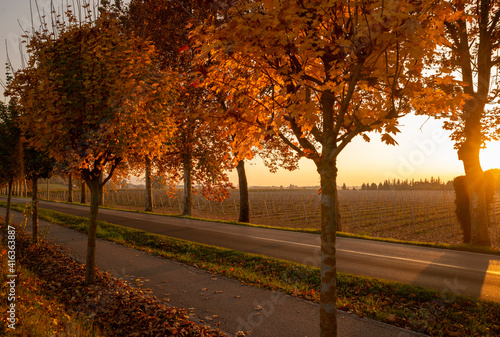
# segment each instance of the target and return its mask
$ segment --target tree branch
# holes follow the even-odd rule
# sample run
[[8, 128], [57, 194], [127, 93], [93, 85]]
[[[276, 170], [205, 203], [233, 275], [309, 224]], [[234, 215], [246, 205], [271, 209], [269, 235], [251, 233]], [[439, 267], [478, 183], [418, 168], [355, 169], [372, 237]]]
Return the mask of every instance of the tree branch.
[[316, 155], [318, 155], [317, 151], [313, 144], [308, 140], [306, 138], [299, 125], [296, 123], [295, 118], [291, 117], [290, 118], [286, 118], [289, 120], [290, 126], [292, 130], [300, 145], [305, 149], [311, 151]]
[[280, 138], [281, 139], [282, 139], [285, 144], [295, 151], [301, 156], [306, 156], [306, 154], [298, 147], [290, 141], [287, 137], [282, 134], [284, 133], [279, 132], [278, 134]]
[[111, 169], [109, 173], [107, 178], [102, 180], [102, 186], [104, 186], [112, 177], [114, 172], [117, 167], [122, 161], [121, 157], [120, 159], [113, 159], [113, 163], [111, 167]]
[[500, 17], [500, 10], [498, 10], [493, 18], [489, 28], [488, 33], [491, 37], [492, 34], [494, 29], [497, 28], [497, 24], [499, 23]]
[[339, 133], [342, 126], [344, 117], [347, 112], [348, 108], [356, 87], [358, 81], [359, 81], [361, 74], [361, 70], [363, 63], [361, 62], [357, 64], [353, 74], [350, 81], [348, 90], [344, 97], [343, 97], [341, 106], [339, 110], [339, 118], [333, 129], [333, 133], [336, 138]]
[[311, 133], [314, 137], [317, 142], [321, 142], [323, 135], [321, 131], [317, 126], [314, 126], [311, 131]]

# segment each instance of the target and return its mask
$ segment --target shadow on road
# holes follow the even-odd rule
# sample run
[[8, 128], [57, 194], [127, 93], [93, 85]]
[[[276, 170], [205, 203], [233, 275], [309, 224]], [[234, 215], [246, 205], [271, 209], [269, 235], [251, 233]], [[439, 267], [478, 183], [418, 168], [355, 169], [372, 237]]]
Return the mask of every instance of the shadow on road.
[[[456, 296], [463, 295], [479, 298], [481, 297], [482, 292], [490, 262], [488, 255], [468, 253], [463, 261], [457, 261], [457, 256], [457, 252], [443, 250], [443, 254], [423, 269], [411, 283], [420, 285], [439, 290], [441, 293], [440, 300], [446, 303], [453, 301]], [[437, 287], [435, 281], [431, 285], [428, 280], [432, 278], [441, 280]], [[453, 266], [451, 261], [456, 261]]]

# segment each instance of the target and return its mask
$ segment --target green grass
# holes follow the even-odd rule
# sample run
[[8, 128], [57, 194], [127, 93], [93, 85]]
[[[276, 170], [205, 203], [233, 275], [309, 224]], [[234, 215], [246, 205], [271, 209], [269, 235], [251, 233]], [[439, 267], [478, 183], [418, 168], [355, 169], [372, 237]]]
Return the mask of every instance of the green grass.
[[[453, 335], [456, 331], [468, 336], [495, 336], [500, 334], [500, 304], [451, 294], [445, 294], [420, 287], [372, 278], [356, 276], [338, 272], [338, 298], [337, 305], [341, 309], [391, 324], [437, 336]], [[319, 269], [286, 261], [167, 237], [100, 221], [98, 225], [98, 237], [148, 252], [148, 253], [170, 259], [238, 280], [246, 284], [271, 289], [312, 301], [319, 302], [320, 278]], [[50, 222], [85, 232], [88, 227], [88, 219], [65, 214], [49, 210], [40, 209], [40, 217]], [[22, 205], [15, 205], [15, 209], [22, 210]]]

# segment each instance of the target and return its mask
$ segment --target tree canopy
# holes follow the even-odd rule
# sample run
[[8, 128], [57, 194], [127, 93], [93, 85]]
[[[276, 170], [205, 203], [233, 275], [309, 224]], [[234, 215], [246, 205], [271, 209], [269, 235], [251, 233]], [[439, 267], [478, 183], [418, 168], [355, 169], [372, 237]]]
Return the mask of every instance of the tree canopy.
[[204, 86], [216, 97], [221, 95], [229, 104], [219, 112], [228, 118], [238, 118], [247, 122], [247, 128], [234, 128], [234, 142], [244, 144], [237, 149], [240, 153], [255, 151], [251, 143], [241, 140], [250, 136], [254, 145], [263, 140], [277, 138], [300, 156], [313, 160], [321, 177], [322, 282], [321, 299], [321, 336], [336, 336], [336, 292], [335, 231], [341, 228], [336, 182], [337, 171], [336, 162], [339, 154], [358, 134], [369, 140], [367, 132], [374, 131], [381, 133], [381, 141], [396, 145], [393, 135], [399, 132], [397, 118], [423, 106], [423, 102], [434, 101], [433, 112], [440, 113], [450, 111], [462, 102], [460, 95], [450, 96], [421, 76], [425, 65], [433, 58], [443, 24], [439, 19], [452, 12], [450, 5], [428, 1], [381, 1], [377, 0], [354, 2], [342, 0], [320, 1], [304, 1], [294, 0], [276, 1], [234, 1], [229, 11], [214, 15], [210, 24], [202, 26], [193, 34], [200, 50], [200, 71], [204, 76]]
[[15, 97], [23, 107], [23, 115], [19, 117], [21, 129], [33, 135], [27, 140], [34, 149], [46, 150], [51, 157], [60, 162], [64, 162], [68, 170], [74, 169], [80, 171], [91, 191], [91, 217], [87, 261], [87, 283], [93, 283], [95, 256], [95, 232], [100, 190], [118, 168], [130, 167], [141, 158], [161, 153], [174, 128], [170, 115], [170, 107], [176, 95], [172, 89], [176, 78], [168, 71], [159, 71], [154, 46], [129, 32], [125, 34], [118, 21], [106, 8], [101, 8], [97, 19], [78, 20], [68, 11], [69, 20], [58, 21], [55, 27], [57, 34], [43, 29], [28, 36], [27, 48], [30, 56], [27, 67], [17, 72], [9, 88], [9, 94]]
[[498, 72], [500, 65], [500, 6], [498, 1], [483, 0], [447, 1], [452, 11], [449, 16], [444, 19], [440, 56], [436, 58], [435, 68], [438, 72], [438, 76], [448, 73], [456, 73], [460, 81], [459, 85], [443, 82], [446, 87], [446, 92], [450, 95], [457, 92], [462, 93], [466, 96], [465, 105], [455, 113], [447, 116], [445, 128], [452, 131], [451, 137], [455, 142], [458, 158], [462, 161], [465, 173], [466, 188], [470, 196], [469, 202], [471, 233], [471, 243], [478, 245], [490, 245], [491, 241], [488, 232], [489, 219], [486, 192], [488, 188], [488, 182], [481, 166], [479, 154], [486, 141], [499, 139], [500, 121], [498, 117], [500, 110], [499, 106], [500, 90]]

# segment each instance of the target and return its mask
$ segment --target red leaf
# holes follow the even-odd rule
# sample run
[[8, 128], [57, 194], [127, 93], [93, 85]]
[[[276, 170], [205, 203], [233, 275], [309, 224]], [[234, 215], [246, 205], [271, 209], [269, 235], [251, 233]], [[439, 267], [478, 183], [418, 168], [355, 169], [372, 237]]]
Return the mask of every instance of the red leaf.
[[181, 46], [179, 49], [178, 47], [178, 52], [181, 53], [185, 52], [185, 51], [189, 50], [189, 46], [188, 45], [185, 45]]

